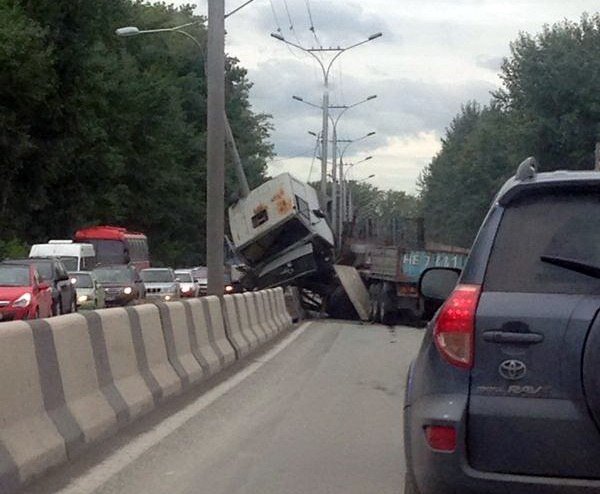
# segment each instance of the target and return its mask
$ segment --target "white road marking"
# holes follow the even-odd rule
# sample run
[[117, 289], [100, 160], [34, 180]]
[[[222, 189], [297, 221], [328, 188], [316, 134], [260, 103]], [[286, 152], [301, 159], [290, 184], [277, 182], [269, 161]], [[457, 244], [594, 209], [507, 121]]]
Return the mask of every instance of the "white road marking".
[[307, 321], [258, 360], [254, 361], [240, 372], [213, 388], [186, 407], [163, 421], [151, 430], [142, 434], [97, 465], [93, 467], [82, 475], [74, 479], [65, 487], [57, 492], [57, 494], [91, 494], [105, 483], [140, 457], [147, 451], [159, 443], [182, 426], [191, 419], [253, 374], [275, 357], [303, 333], [311, 323]]

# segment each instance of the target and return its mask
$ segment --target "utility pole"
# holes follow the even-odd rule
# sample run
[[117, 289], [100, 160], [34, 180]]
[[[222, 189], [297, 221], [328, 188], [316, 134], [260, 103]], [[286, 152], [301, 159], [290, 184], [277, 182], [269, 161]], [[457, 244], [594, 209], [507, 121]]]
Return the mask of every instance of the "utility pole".
[[207, 294], [221, 297], [224, 292], [224, 207], [224, 203], [225, 131], [225, 96], [224, 92], [225, 76], [225, 11], [224, 0], [208, 0], [208, 17], [207, 70], [207, 91], [208, 95], [207, 110], [207, 210], [206, 218], [207, 228], [206, 248], [207, 258]]
[[597, 142], [595, 148], [595, 170], [600, 171], [600, 142]]
[[[329, 76], [333, 63], [345, 52], [353, 48], [357, 47], [381, 37], [383, 33], [379, 32], [370, 36], [366, 39], [346, 47], [314, 48], [306, 48], [298, 44], [287, 40], [280, 33], [272, 33], [271, 36], [276, 39], [305, 52], [312, 56], [318, 63], [322, 70], [324, 82], [324, 86], [322, 106], [323, 115], [322, 128], [321, 175], [320, 196], [321, 208], [325, 213], [327, 210], [327, 195], [326, 191], [327, 177], [328, 126], [329, 124]], [[325, 53], [335, 53], [332, 57], [327, 65], [321, 57]], [[331, 223], [335, 225], [335, 219], [330, 216]]]
[[[338, 114], [334, 118], [328, 110], [328, 115], [332, 125], [332, 160], [332, 199], [331, 222], [336, 237], [342, 226], [340, 196], [343, 197], [342, 192], [343, 185], [341, 180], [343, 171], [342, 168], [343, 164], [340, 155], [339, 172], [340, 182], [338, 187], [338, 148], [337, 127], [342, 116], [350, 109], [377, 98], [377, 95], [372, 95], [351, 105], [333, 105], [328, 107], [329, 110], [337, 110]], [[315, 108], [323, 110], [323, 107], [314, 103], [305, 100], [301, 97], [294, 95], [291, 98], [298, 101]], [[339, 142], [349, 142], [351, 141], [343, 140]], [[317, 135], [311, 132], [312, 135]]]

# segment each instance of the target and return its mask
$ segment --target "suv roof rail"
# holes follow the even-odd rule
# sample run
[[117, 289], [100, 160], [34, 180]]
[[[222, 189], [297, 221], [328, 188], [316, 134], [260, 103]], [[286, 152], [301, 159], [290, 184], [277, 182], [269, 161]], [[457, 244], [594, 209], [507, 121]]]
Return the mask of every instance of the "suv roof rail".
[[535, 157], [530, 156], [520, 163], [514, 178], [518, 181], [522, 181], [534, 178], [536, 174], [536, 170], [538, 165]]

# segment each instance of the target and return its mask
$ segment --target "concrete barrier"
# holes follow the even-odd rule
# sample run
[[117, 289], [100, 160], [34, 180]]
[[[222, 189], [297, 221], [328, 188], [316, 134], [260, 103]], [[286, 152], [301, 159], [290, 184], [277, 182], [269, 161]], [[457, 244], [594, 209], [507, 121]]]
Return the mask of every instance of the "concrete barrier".
[[264, 289], [263, 291], [255, 292], [258, 298], [259, 302], [259, 306], [263, 313], [263, 317], [264, 323], [269, 329], [271, 337], [275, 337], [279, 333], [279, 329], [274, 319], [270, 306], [268, 298], [268, 294]]
[[247, 306], [246, 299], [243, 294], [234, 294], [233, 297], [235, 304], [235, 308], [238, 315], [240, 326], [240, 330], [249, 342], [251, 350], [253, 350], [260, 346], [261, 339], [252, 326]]
[[202, 360], [198, 359], [196, 353], [192, 348], [192, 341], [190, 337], [189, 319], [187, 316], [184, 304], [181, 302], [154, 302], [159, 311], [166, 348], [169, 361], [179, 377], [182, 385], [184, 389], [206, 377], [209, 373], [208, 365]]
[[293, 324], [292, 318], [288, 312], [286, 305], [284, 292], [283, 288], [279, 287], [275, 289], [276, 302], [278, 309], [279, 314], [284, 318], [285, 329], [289, 329]]
[[277, 328], [277, 331], [280, 332], [286, 329], [286, 324], [284, 320], [283, 315], [279, 313], [277, 309], [276, 294], [275, 289], [267, 289], [265, 291], [267, 295], [269, 308], [270, 308], [271, 316]]
[[221, 304], [221, 300], [215, 296], [208, 296], [201, 299], [204, 305], [205, 315], [207, 315], [207, 320], [208, 326], [212, 333], [214, 344], [218, 349], [222, 357], [221, 362], [223, 368], [227, 367], [235, 361], [236, 357], [234, 348], [226, 333]]
[[[80, 314], [70, 314], [64, 316], [48, 319], [47, 323], [52, 333], [56, 350], [57, 360], [66, 405], [74, 418], [83, 434], [85, 443], [91, 443], [109, 435], [117, 429], [117, 417], [115, 411], [111, 406], [101, 390], [89, 333], [87, 320]], [[43, 331], [45, 328], [35, 327], [35, 331]]]
[[162, 325], [158, 308], [150, 303], [144, 305], [127, 308], [136, 355], [138, 368], [152, 392], [155, 403], [178, 393], [182, 390], [181, 380], [169, 362]]
[[279, 305], [277, 303], [277, 291], [273, 287], [268, 290], [269, 294], [269, 298], [271, 302], [271, 306], [273, 309], [274, 317], [277, 322], [277, 326], [279, 329], [279, 331], [283, 331], [287, 329], [287, 322], [284, 316], [279, 309]]
[[199, 359], [203, 361], [206, 366], [206, 376], [214, 375], [224, 366], [224, 358], [219, 348], [215, 343], [215, 339], [210, 324], [210, 320], [204, 305], [201, 299], [191, 299], [182, 303], [187, 306], [190, 317], [190, 329], [193, 334], [192, 337], [194, 339], [195, 353]]
[[130, 420], [147, 412], [154, 407], [154, 400], [150, 389], [144, 380], [138, 369], [134, 344], [132, 338], [128, 314], [124, 308], [100, 309], [95, 314], [99, 317], [105, 341], [109, 366], [114, 386], [126, 404]]
[[0, 375], [3, 381], [0, 387], [0, 492], [13, 492], [23, 482], [66, 460], [66, 448], [64, 440], [46, 409], [38, 360], [44, 358], [43, 352], [36, 348], [31, 327], [25, 322], [3, 322], [0, 337]]
[[246, 335], [242, 330], [239, 314], [236, 308], [235, 300], [233, 295], [225, 295], [223, 298], [223, 316], [225, 324], [225, 328], [229, 339], [235, 350], [237, 358], [241, 358], [250, 353], [252, 346], [250, 341]]
[[181, 302], [147, 304], [137, 307], [105, 309], [35, 321], [3, 323], [0, 327], [0, 379], [5, 380], [0, 387], [0, 494], [14, 492], [26, 482], [51, 467], [76, 457], [85, 446], [99, 441], [129, 422], [155, 408], [160, 402], [232, 364], [236, 359], [248, 354], [273, 337], [291, 321], [285, 309], [281, 289], [225, 296], [222, 302], [215, 296]]
[[268, 341], [269, 337], [263, 326], [259, 320], [255, 292], [244, 292], [243, 295], [248, 314], [248, 317], [250, 325], [249, 326], [253, 332], [257, 335], [260, 344], [264, 343]]

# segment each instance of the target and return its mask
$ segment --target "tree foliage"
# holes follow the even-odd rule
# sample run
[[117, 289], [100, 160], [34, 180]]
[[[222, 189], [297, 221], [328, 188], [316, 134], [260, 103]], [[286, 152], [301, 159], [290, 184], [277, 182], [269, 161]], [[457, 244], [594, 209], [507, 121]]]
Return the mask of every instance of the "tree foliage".
[[584, 16], [579, 23], [564, 22], [544, 27], [542, 32], [534, 36], [524, 33], [511, 44], [511, 56], [504, 61], [500, 75], [504, 86], [493, 95], [489, 105], [482, 107], [474, 103], [466, 103], [448, 128], [442, 143], [442, 149], [422, 173], [418, 184], [429, 236], [434, 240], [469, 247], [495, 193], [501, 184], [514, 173], [519, 162], [531, 154], [537, 158], [542, 171], [561, 169], [589, 169], [593, 166], [595, 144], [600, 138], [600, 16]]
[[[78, 227], [95, 224], [116, 224], [148, 233], [154, 262], [169, 264], [198, 264], [204, 260], [206, 173], [206, 82], [204, 74], [205, 52], [183, 36], [169, 34], [120, 39], [113, 34], [116, 28], [130, 24], [149, 29], [166, 27], [197, 21], [189, 30], [204, 46], [206, 38], [205, 19], [194, 15], [192, 6], [179, 7], [128, 0], [107, 0], [92, 2], [85, 0], [0, 0], [0, 72], [0, 202], [0, 239], [19, 238], [28, 242], [70, 237]], [[254, 113], [247, 99], [251, 85], [237, 59], [227, 58], [227, 110], [251, 186], [265, 180], [266, 160], [273, 152], [268, 140], [270, 128], [268, 116]], [[237, 187], [232, 168], [228, 163], [226, 189], [231, 192]]]

